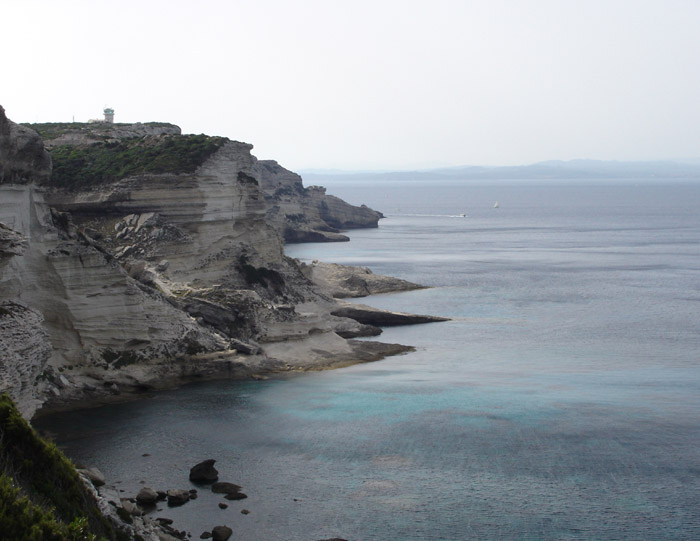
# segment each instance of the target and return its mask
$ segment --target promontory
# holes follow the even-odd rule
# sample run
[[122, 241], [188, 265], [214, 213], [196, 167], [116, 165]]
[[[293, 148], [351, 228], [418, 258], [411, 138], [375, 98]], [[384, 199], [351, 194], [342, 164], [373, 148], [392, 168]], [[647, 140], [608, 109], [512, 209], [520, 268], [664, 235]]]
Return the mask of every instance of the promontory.
[[0, 106], [0, 390], [8, 392], [27, 419], [41, 408], [50, 410], [101, 403], [201, 379], [248, 376], [286, 370], [308, 370], [372, 360], [409, 350], [408, 346], [356, 339], [381, 332], [377, 325], [434, 321], [441, 318], [411, 319], [399, 314], [384, 316], [340, 304], [335, 298], [418, 286], [398, 281], [389, 286], [363, 268], [312, 268], [284, 255], [284, 242], [348, 240], [342, 230], [376, 226], [382, 214], [369, 208], [349, 205], [318, 187], [304, 187], [301, 178], [273, 161], [258, 161], [251, 153], [252, 145], [218, 137], [182, 134], [176, 125], [160, 123], [128, 124], [49, 124], [19, 125], [8, 120]]

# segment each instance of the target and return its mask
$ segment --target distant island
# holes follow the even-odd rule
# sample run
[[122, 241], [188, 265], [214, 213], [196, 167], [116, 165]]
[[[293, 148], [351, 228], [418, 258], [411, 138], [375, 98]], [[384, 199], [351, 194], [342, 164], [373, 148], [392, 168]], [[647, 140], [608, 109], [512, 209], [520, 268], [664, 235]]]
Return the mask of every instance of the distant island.
[[554, 160], [540, 162], [528, 165], [508, 166], [462, 166], [445, 168], [423, 169], [408, 171], [351, 171], [311, 169], [299, 171], [307, 181], [317, 182], [332, 179], [387, 181], [404, 180], [545, 180], [559, 179], [563, 180], [576, 179], [621, 179], [640, 180], [664, 178], [690, 180], [700, 180], [700, 160], [688, 161], [608, 161], [580, 159], [566, 161]]

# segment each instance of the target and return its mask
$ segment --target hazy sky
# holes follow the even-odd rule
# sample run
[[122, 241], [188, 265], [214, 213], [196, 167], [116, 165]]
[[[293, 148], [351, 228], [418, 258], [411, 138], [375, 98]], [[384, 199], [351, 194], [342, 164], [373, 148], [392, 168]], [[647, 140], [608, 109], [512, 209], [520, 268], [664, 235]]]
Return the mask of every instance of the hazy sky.
[[202, 0], [134, 1], [2, 0], [0, 8], [0, 102], [10, 119], [19, 122], [78, 121], [101, 117], [104, 106], [114, 107], [116, 122], [170, 121], [182, 127], [184, 133], [205, 133], [253, 143], [258, 159], [275, 159], [288, 168], [403, 169], [437, 166], [523, 164], [542, 160], [584, 158], [631, 160], [700, 158], [700, 0]]

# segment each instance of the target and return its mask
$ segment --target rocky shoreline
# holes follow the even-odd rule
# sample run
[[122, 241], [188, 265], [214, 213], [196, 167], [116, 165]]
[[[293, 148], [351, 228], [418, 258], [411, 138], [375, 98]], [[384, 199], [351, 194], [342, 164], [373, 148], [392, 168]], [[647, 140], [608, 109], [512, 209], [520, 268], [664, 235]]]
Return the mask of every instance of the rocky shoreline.
[[[445, 321], [449, 318], [402, 313], [377, 309], [362, 304], [330, 302], [322, 300], [295, 306], [295, 312], [307, 323], [302, 327], [297, 320], [293, 325], [298, 327], [298, 336], [290, 337], [291, 331], [285, 330], [285, 339], [262, 344], [264, 352], [260, 345], [235, 341], [227, 351], [200, 354], [179, 361], [152, 359], [125, 366], [118, 371], [93, 369], [82, 376], [72, 375], [71, 384], [63, 386], [63, 400], [48, 400], [44, 406], [35, 412], [34, 418], [56, 412], [82, 409], [142, 399], [155, 392], [174, 389], [191, 383], [219, 380], [263, 379], [286, 373], [335, 369], [361, 363], [374, 362], [388, 357], [414, 351], [413, 346], [358, 339], [364, 337], [381, 335], [381, 326], [409, 325]], [[367, 268], [332, 264], [336, 271], [333, 278], [325, 277], [322, 285], [340, 290], [348, 277], [367, 274]], [[383, 293], [404, 291], [424, 287], [413, 284], [408, 289], [403, 281], [387, 276], [371, 274], [375, 289]], [[325, 332], [326, 326], [334, 332]]]
[[[227, 541], [233, 533], [233, 529], [226, 524], [233, 524], [233, 517], [230, 513], [236, 511], [244, 517], [252, 512], [245, 507], [243, 501], [248, 498], [240, 485], [227, 481], [220, 481], [215, 467], [216, 459], [207, 459], [190, 468], [189, 483], [194, 488], [182, 488], [159, 490], [151, 488], [146, 482], [136, 495], [122, 496], [118, 487], [107, 484], [103, 474], [97, 468], [79, 468], [78, 472], [82, 483], [95, 499], [102, 514], [118, 529], [136, 539], [140, 538], [146, 541], [175, 541], [193, 538]], [[162, 515], [166, 510], [192, 503], [206, 493], [216, 494], [220, 496], [220, 501], [216, 502], [218, 508], [229, 513], [222, 515], [222, 524], [215, 525], [199, 534], [186, 529], [180, 530], [180, 526], [172, 519]], [[176, 480], [174, 484], [185, 485], [184, 480]], [[210, 505], [213, 503], [209, 497], [204, 505]], [[346, 541], [340, 538], [332, 538], [336, 541]]]

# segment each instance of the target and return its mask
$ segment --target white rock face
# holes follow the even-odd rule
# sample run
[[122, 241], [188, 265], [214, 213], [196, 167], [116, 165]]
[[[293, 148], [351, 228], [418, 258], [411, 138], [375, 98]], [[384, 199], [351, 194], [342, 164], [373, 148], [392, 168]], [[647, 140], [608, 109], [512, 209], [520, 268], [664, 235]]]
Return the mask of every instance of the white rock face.
[[79, 193], [56, 191], [30, 184], [0, 186], [0, 222], [6, 224], [5, 235], [14, 246], [25, 242], [23, 256], [3, 257], [0, 279], [0, 299], [35, 308], [47, 347], [38, 349], [30, 370], [17, 371], [26, 381], [6, 381], [3, 386], [32, 390], [25, 402], [39, 405], [41, 392], [33, 392], [32, 382], [38, 371], [49, 370], [44, 399], [55, 406], [74, 401], [88, 401], [140, 388], [157, 388], [193, 377], [214, 377], [242, 371], [239, 353], [229, 346], [230, 337], [269, 343], [296, 335], [294, 308], [277, 308], [289, 296], [316, 296], [298, 268], [283, 255], [283, 244], [277, 232], [265, 221], [266, 205], [253, 169], [255, 162], [250, 145], [228, 142], [193, 174], [141, 175]]
[[[16, 318], [3, 317], [2, 342], [22, 343], [22, 327], [26, 334], [34, 338], [32, 345], [21, 352], [15, 347], [10, 349], [3, 372], [15, 374], [13, 382], [6, 380], [0, 388], [27, 394], [26, 398], [16, 397], [24, 414], [32, 409], [21, 405], [26, 401], [35, 408], [40, 404], [33, 382], [38, 372], [48, 368], [51, 384], [59, 370], [66, 370], [68, 384], [52, 386], [49, 396], [54, 400], [80, 394], [80, 389], [71, 388], [70, 383], [87, 370], [94, 369], [110, 370], [126, 364], [149, 358], [172, 359], [184, 354], [194, 345], [197, 349], [215, 351], [226, 349], [226, 340], [202, 326], [155, 292], [144, 290], [116, 261], [92, 247], [79, 243], [74, 239], [61, 239], [59, 230], [52, 225], [52, 216], [44, 202], [42, 191], [32, 185], [0, 186], [0, 221], [12, 223], [27, 240], [29, 246], [22, 255], [3, 262], [0, 278], [0, 302], [20, 304], [27, 307], [24, 323]], [[34, 343], [42, 337], [44, 348]], [[10, 362], [16, 362], [17, 366], [9, 371]]]
[[[256, 160], [250, 153], [251, 145], [229, 141], [192, 175], [145, 175], [129, 178], [78, 194], [54, 193], [49, 197], [51, 206], [71, 213], [78, 224], [98, 228], [106, 245], [116, 253], [123, 248], [134, 248], [127, 254], [155, 264], [164, 259], [168, 261], [168, 278], [173, 281], [206, 287], [231, 278], [231, 263], [248, 248], [251, 256], [268, 264], [284, 264], [283, 244], [276, 232], [266, 221], [266, 204], [252, 169]], [[146, 219], [160, 223], [161, 229], [150, 228], [151, 237], [145, 238], [142, 225]], [[101, 218], [92, 223], [91, 216], [106, 215], [115, 217], [112, 221]], [[127, 220], [131, 215], [136, 222]]]

